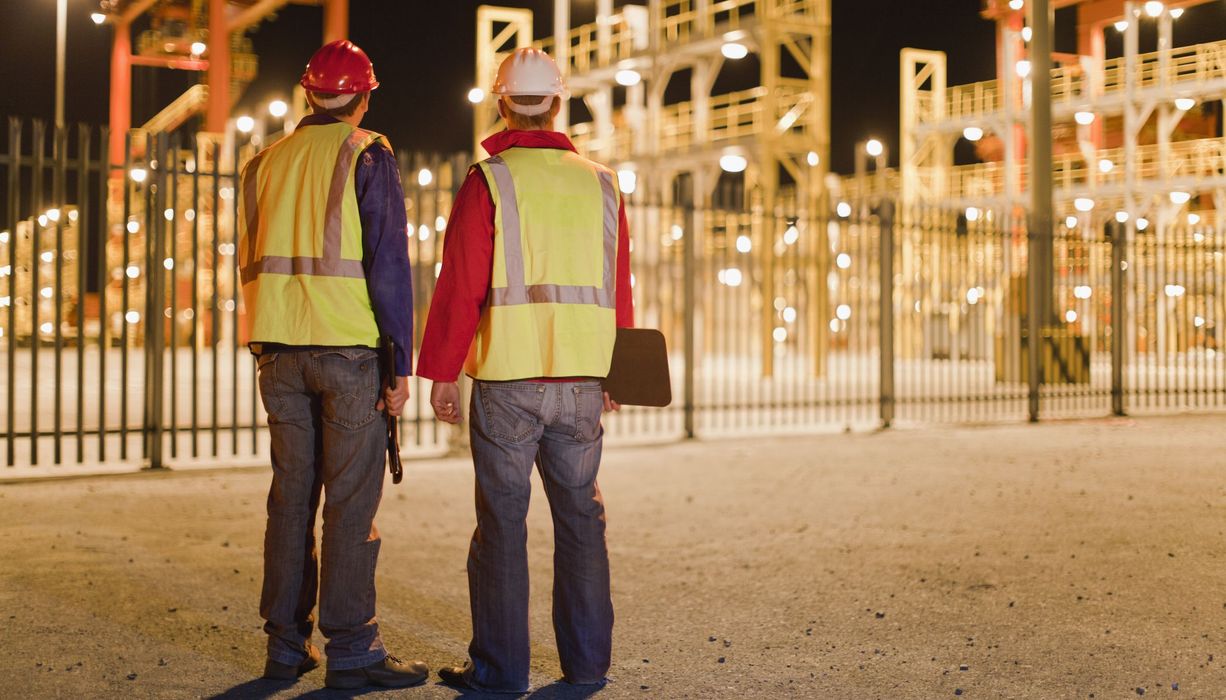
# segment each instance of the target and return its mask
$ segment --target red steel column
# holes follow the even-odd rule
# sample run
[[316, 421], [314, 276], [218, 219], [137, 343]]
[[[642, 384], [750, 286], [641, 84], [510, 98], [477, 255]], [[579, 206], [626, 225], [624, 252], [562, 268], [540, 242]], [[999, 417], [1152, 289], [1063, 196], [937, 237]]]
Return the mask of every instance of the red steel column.
[[338, 40], [347, 39], [349, 34], [349, 0], [324, 0], [323, 11], [324, 15], [323, 30], [323, 44]]
[[208, 6], [209, 10], [208, 19], [209, 37], [208, 41], [209, 65], [207, 76], [209, 95], [205, 124], [205, 131], [215, 133], [224, 133], [231, 107], [230, 77], [231, 73], [230, 38], [226, 18], [226, 0], [209, 0]]
[[110, 93], [110, 158], [112, 164], [122, 165], [124, 161], [125, 137], [130, 128], [131, 116], [131, 43], [129, 23], [118, 21], [113, 24], [113, 39], [111, 60]]

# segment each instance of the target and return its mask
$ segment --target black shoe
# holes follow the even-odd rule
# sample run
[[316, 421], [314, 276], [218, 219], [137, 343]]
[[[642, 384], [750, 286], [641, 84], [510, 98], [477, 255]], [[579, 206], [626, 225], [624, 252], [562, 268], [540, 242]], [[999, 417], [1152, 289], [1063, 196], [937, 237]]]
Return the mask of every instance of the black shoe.
[[443, 667], [438, 670], [438, 675], [442, 682], [444, 684], [454, 688], [465, 689], [473, 689], [465, 679], [464, 674], [466, 667], [458, 666], [452, 667]]
[[381, 661], [359, 669], [341, 670], [328, 670], [325, 677], [325, 685], [330, 688], [341, 689], [355, 689], [367, 686], [374, 686], [399, 688], [415, 686], [424, 683], [429, 675], [429, 670], [425, 663], [418, 661], [406, 663], [390, 655]]
[[273, 680], [292, 681], [318, 667], [320, 659], [320, 652], [312, 645], [308, 645], [307, 650], [308, 656], [297, 665], [282, 664], [271, 659], [267, 659], [264, 671], [263, 678]]

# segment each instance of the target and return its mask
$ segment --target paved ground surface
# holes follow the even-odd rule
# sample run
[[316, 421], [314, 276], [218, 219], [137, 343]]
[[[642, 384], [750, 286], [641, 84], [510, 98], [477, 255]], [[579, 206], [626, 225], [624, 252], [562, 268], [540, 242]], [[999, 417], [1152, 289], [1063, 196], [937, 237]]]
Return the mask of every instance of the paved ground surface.
[[[612, 682], [596, 698], [1117, 698], [1138, 697], [1226, 698], [1226, 432], [1221, 415], [762, 439], [609, 450], [601, 480], [608, 504], [617, 614]], [[325, 691], [318, 671], [291, 685], [254, 680], [263, 665], [257, 610], [266, 473], [262, 469], [131, 475], [0, 485], [0, 698], [328, 698], [354, 695]], [[380, 518], [384, 541], [378, 584], [385, 641], [396, 654], [438, 666], [462, 660], [469, 629], [464, 564], [472, 520], [470, 467], [461, 460], [409, 463], [405, 484], [388, 487]], [[539, 489], [530, 522], [536, 698], [587, 697], [552, 682], [560, 674], [549, 623], [550, 523]], [[457, 692], [435, 684], [379, 696], [452, 699]]]

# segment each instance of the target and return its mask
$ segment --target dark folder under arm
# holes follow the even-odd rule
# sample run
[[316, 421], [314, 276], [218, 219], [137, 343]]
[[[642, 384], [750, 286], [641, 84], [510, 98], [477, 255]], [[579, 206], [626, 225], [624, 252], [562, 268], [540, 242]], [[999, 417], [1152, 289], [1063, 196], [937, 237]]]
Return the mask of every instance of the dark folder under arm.
[[626, 405], [664, 407], [671, 403], [671, 383], [665, 338], [660, 331], [653, 329], [618, 328], [609, 375], [603, 382], [603, 387], [613, 401]]

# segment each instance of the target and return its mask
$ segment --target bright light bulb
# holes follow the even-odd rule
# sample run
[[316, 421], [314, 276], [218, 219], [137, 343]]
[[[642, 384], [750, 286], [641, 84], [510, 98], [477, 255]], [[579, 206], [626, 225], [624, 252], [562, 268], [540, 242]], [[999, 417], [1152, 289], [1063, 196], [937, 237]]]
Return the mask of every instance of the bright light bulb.
[[836, 212], [839, 217], [844, 218], [850, 217], [852, 210], [851, 205], [846, 202], [840, 202], [836, 207]]
[[1065, 224], [1067, 228], [1072, 229], [1076, 228], [1078, 224], [1078, 217], [1069, 215], [1065, 220]]
[[729, 268], [718, 271], [717, 278], [720, 283], [732, 287], [736, 287], [740, 286], [743, 280], [743, 273], [737, 268]]
[[733, 60], [738, 60], [744, 58], [748, 55], [748, 48], [743, 44], [736, 42], [727, 42], [722, 45], [721, 52], [724, 57]]
[[1196, 99], [1184, 97], [1175, 99], [1174, 102], [1176, 108], [1182, 111], [1187, 111], [1192, 109], [1196, 104]]
[[287, 103], [281, 100], [275, 100], [270, 102], [268, 108], [270, 115], [276, 118], [283, 118], [288, 112], [288, 107]]
[[130, 279], [135, 279], [139, 277], [140, 273], [140, 268], [135, 265], [131, 265], [126, 268], [125, 272], [126, 276]]
[[878, 157], [882, 155], [884, 151], [884, 146], [881, 141], [875, 139], [871, 139], [866, 142], [865, 149], [869, 156]]
[[719, 163], [722, 170], [731, 173], [739, 173], [745, 171], [748, 165], [748, 161], [745, 157], [740, 155], [730, 154], [721, 157]]
[[129, 173], [132, 180], [137, 183], [143, 183], [147, 178], [147, 171], [142, 168], [132, 168]]
[[1085, 285], [1080, 285], [1074, 288], [1073, 293], [1076, 298], [1084, 300], [1092, 298], [1092, 287]]
[[1027, 26], [1022, 28], [1021, 32], [1021, 36], [1024, 42], [1030, 42], [1033, 35], [1033, 31], [1031, 27]]
[[816, 167], [820, 163], [820, 159], [818, 154], [814, 151], [810, 151], [807, 156], [807, 162], [810, 167]]
[[623, 69], [616, 72], [615, 77], [615, 81], [620, 85], [627, 87], [635, 86], [641, 82], [643, 76], [633, 69]]
[[1136, 227], [1138, 231], [1143, 231], [1147, 229], [1149, 224], [1148, 219], [1144, 218], [1138, 218], [1136, 222]]
[[1100, 172], [1104, 174], [1109, 173], [1114, 169], [1114, 164], [1112, 160], [1106, 159], [1101, 159], [1098, 163], [1098, 167]]
[[752, 241], [749, 236], [743, 235], [739, 235], [736, 241], [736, 248], [739, 253], [745, 254], [752, 251]]
[[1084, 212], [1089, 212], [1094, 208], [1095, 204], [1093, 199], [1083, 197], [1075, 199], [1074, 206], [1077, 211]]
[[205, 43], [201, 42], [195, 42], [191, 44], [190, 49], [193, 56], [200, 56], [206, 51], [207, 47]]
[[1015, 69], [1018, 76], [1024, 79], [1030, 75], [1031, 71], [1031, 63], [1027, 60], [1019, 60], [1016, 64]]
[[125, 320], [130, 324], [134, 324], [139, 323], [141, 317], [140, 313], [134, 310], [129, 310], [125, 315]]
[[1129, 23], [1127, 20], [1119, 20], [1114, 23], [1114, 26], [1117, 31], [1123, 33], [1128, 29]]
[[846, 304], [841, 304], [836, 309], [836, 315], [838, 319], [846, 321], [850, 318], [852, 311], [850, 306]]
[[255, 123], [254, 118], [245, 115], [237, 118], [235, 125], [238, 130], [243, 133], [249, 133], [254, 129]]
[[1075, 323], [1078, 317], [1076, 311], [1070, 309], [1065, 313], [1065, 318], [1068, 323]]
[[1179, 19], [1184, 13], [1184, 8], [1172, 8], [1169, 12], [1172, 19]]
[[479, 87], [474, 87], [467, 93], [467, 98], [470, 103], [478, 104], [484, 101], [486, 96], [485, 91]]
[[417, 180], [420, 187], [428, 187], [433, 181], [433, 173], [427, 168], [423, 168], [418, 172]]
[[784, 243], [788, 245], [793, 245], [798, 241], [800, 233], [795, 225], [788, 227], [783, 236]]
[[1191, 193], [1180, 191], [1172, 191], [1169, 195], [1170, 200], [1173, 204], [1180, 205], [1186, 204], [1191, 199]]
[[968, 207], [965, 211], [965, 217], [968, 222], [974, 222], [979, 220], [981, 215], [981, 210], [975, 207]]
[[1164, 4], [1157, 0], [1150, 0], [1144, 4], [1144, 10], [1147, 15], [1152, 18], [1156, 18], [1160, 16], [1164, 9]]
[[1093, 112], [1085, 111], [1077, 111], [1074, 116], [1076, 122], [1081, 125], [1089, 125], [1093, 123], [1095, 119], [1095, 115]]
[[1009, 0], [1009, 8], [1012, 10], [1017, 11], [1022, 9], [1024, 5], [1024, 0]]
[[104, 23], [106, 19], [106, 15], [99, 12], [95, 12], [90, 15], [91, 20], [97, 25], [100, 25]]
[[444, 216], [440, 215], [436, 217], [435, 224], [435, 231], [439, 232], [443, 232], [445, 229], [447, 224], [447, 220]]
[[836, 266], [840, 269], [849, 269], [852, 263], [851, 256], [846, 253], [840, 253], [836, 258]]
[[1189, 213], [1187, 217], [1187, 221], [1188, 225], [1194, 226], [1200, 223], [1201, 218], [1200, 215], [1193, 213]]
[[973, 126], [964, 128], [963, 135], [966, 140], [973, 142], [979, 141], [984, 135], [983, 129]]
[[1127, 211], [1120, 210], [1115, 213], [1115, 220], [1120, 223], [1126, 223], [1130, 217]]
[[134, 220], [130, 220], [126, 225], [126, 229], [128, 233], [133, 234], [138, 233], [140, 229], [140, 225], [138, 221]]

